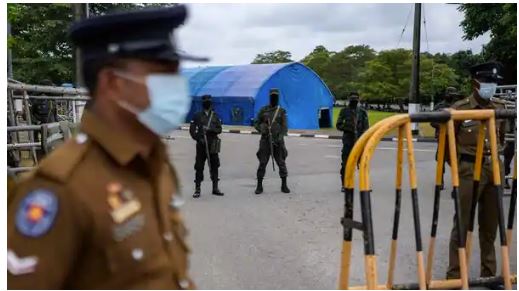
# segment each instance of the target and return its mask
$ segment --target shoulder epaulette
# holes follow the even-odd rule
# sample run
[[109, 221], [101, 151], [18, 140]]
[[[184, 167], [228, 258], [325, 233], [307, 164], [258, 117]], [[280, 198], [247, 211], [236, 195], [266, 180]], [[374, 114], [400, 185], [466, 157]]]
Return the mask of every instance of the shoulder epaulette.
[[[63, 183], [69, 178], [73, 171], [85, 155], [91, 143], [88, 138], [84, 135], [78, 139], [78, 137], [71, 139], [49, 154], [40, 164], [35, 174], [49, 178], [58, 182]], [[81, 140], [82, 138], [86, 139]]]

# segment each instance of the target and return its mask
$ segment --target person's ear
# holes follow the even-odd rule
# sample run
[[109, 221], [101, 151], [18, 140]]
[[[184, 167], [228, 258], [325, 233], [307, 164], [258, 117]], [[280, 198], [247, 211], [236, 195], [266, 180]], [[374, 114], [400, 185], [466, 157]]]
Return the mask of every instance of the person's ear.
[[99, 91], [103, 93], [106, 97], [115, 101], [119, 100], [123, 93], [125, 80], [117, 76], [113, 68], [104, 68], [99, 71], [98, 76], [98, 87]]
[[480, 89], [480, 84], [476, 79], [472, 79], [472, 87], [475, 89]]

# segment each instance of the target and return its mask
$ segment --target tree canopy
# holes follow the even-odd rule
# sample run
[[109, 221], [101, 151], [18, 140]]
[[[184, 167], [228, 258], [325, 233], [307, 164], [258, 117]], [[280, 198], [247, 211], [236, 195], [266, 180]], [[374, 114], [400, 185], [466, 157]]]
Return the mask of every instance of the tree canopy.
[[[428, 102], [449, 86], [454, 86], [467, 94], [470, 89], [468, 69], [475, 64], [490, 60], [500, 60], [505, 66], [505, 83], [516, 84], [516, 34], [516, 3], [499, 3], [477, 4], [461, 4], [458, 8], [464, 15], [464, 19], [460, 24], [464, 32], [464, 39], [471, 40], [486, 33], [490, 33], [490, 42], [484, 46], [482, 53], [476, 54], [469, 50], [463, 50], [451, 54], [441, 53], [432, 54], [427, 52], [421, 54], [420, 87], [420, 94], [422, 102]], [[44, 79], [49, 79], [55, 83], [72, 82], [74, 78], [74, 50], [67, 36], [67, 31], [74, 18], [72, 3], [35, 4], [9, 3], [7, 7], [12, 36], [8, 40], [8, 46], [12, 49], [14, 78], [27, 83], [37, 83]], [[410, 88], [411, 62], [411, 50], [397, 49], [377, 51], [367, 45], [351, 45], [337, 51], [333, 51], [319, 44], [306, 56], [299, 61], [314, 70], [325, 82], [337, 99], [345, 99], [351, 91], [359, 91], [366, 100], [377, 102], [407, 100]], [[90, 14], [100, 15], [118, 10], [138, 9], [149, 5], [172, 5], [170, 4], [93, 3], [88, 5]], [[252, 63], [257, 64], [294, 62], [291, 52], [282, 50], [257, 54]]]
[[516, 84], [517, 68], [517, 3], [478, 3], [476, 4], [461, 4], [458, 9], [464, 13], [464, 19], [461, 23], [464, 33], [464, 39], [471, 40], [476, 38], [490, 31], [490, 42], [484, 46], [483, 55], [485, 60], [497, 60], [502, 62], [505, 66], [505, 82]]
[[291, 53], [287, 51], [280, 50], [276, 50], [276, 51], [264, 53], [262, 54], [257, 54], [255, 58], [252, 63], [255, 64], [260, 64], [279, 63], [283, 63], [294, 62], [291, 60], [292, 56]]
[[[36, 4], [8, 3], [8, 20], [11, 25], [11, 36], [8, 40], [8, 46], [12, 49], [14, 78], [29, 83], [37, 83], [43, 79], [47, 79], [57, 82], [72, 82], [74, 78], [74, 50], [67, 35], [67, 31], [74, 18], [72, 5], [67, 3]], [[120, 4], [104, 3], [93, 3], [88, 6], [91, 15], [101, 15], [109, 12], [136, 9], [152, 5], [165, 5], [163, 4], [138, 4], [124, 3]]]

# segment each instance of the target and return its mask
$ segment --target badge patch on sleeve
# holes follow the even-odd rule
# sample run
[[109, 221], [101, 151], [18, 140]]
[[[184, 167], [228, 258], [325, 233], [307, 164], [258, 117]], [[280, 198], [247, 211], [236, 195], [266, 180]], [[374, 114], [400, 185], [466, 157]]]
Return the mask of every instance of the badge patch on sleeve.
[[19, 232], [26, 236], [33, 237], [38, 237], [43, 235], [49, 231], [53, 224], [58, 211], [58, 200], [54, 193], [45, 189], [38, 189], [31, 192], [24, 198], [20, 204], [16, 214], [16, 227]]

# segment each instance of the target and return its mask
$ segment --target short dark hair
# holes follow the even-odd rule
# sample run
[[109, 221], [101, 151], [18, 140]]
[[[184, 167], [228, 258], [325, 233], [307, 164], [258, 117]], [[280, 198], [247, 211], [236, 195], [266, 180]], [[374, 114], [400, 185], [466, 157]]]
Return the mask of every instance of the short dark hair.
[[82, 67], [83, 79], [84, 84], [90, 93], [91, 100], [87, 102], [86, 107], [90, 107], [93, 100], [93, 96], [97, 88], [98, 84], [98, 75], [101, 70], [106, 67], [122, 68], [124, 65], [122, 59], [106, 58], [108, 59], [90, 60], [85, 60]]
[[98, 73], [105, 67], [116, 67], [120, 66], [120, 62], [118, 62], [114, 59], [110, 59], [106, 58], [107, 59], [91, 60], [85, 60], [82, 65], [83, 81], [85, 85], [90, 92], [91, 95], [97, 89]]

